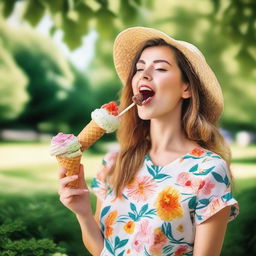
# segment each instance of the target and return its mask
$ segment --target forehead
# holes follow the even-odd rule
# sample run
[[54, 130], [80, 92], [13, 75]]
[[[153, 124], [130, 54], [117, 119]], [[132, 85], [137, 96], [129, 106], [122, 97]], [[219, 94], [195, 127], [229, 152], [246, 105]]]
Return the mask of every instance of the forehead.
[[143, 50], [143, 51], [140, 56], [139, 60], [144, 60], [145, 62], [149, 62], [153, 61], [157, 59], [167, 60], [169, 62], [175, 62], [175, 55], [174, 51], [167, 46], [152, 46], [154, 47], [149, 47]]

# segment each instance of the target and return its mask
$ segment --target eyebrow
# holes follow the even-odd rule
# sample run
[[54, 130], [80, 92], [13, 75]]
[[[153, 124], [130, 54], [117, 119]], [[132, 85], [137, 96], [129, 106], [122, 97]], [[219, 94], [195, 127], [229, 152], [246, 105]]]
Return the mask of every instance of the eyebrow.
[[[169, 64], [171, 67], [171, 65], [167, 60], [159, 59], [158, 60], [154, 60], [153, 63], [159, 63], [163, 62]], [[137, 63], [141, 63], [145, 64], [145, 61], [141, 59], [140, 60], [139, 59]]]

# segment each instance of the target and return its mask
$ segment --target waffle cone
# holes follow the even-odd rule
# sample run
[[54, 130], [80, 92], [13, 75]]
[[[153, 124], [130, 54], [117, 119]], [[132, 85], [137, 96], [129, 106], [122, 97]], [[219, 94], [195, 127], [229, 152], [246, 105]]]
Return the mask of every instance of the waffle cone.
[[[58, 160], [59, 166], [66, 169], [66, 176], [78, 175], [79, 171], [80, 163], [82, 155], [79, 156], [71, 158], [64, 157], [58, 156], [56, 156], [57, 160]], [[68, 184], [69, 187], [77, 188], [78, 186], [78, 180], [76, 180], [69, 183]]]
[[87, 149], [101, 137], [105, 134], [106, 131], [97, 125], [97, 123], [92, 120], [91, 120], [79, 134], [78, 137], [78, 139], [81, 145], [82, 145], [81, 150], [83, 151]]

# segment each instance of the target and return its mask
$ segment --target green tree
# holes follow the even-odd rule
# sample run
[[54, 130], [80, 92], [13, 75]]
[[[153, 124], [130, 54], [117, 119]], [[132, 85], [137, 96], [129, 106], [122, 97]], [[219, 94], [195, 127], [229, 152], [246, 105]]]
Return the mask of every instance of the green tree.
[[[29, 94], [30, 98], [19, 118], [19, 123], [32, 128], [37, 129], [40, 122], [53, 119], [58, 119], [58, 114], [64, 110], [64, 102], [72, 88], [72, 83], [74, 78], [69, 65], [65, 58], [60, 53], [55, 45], [48, 39], [38, 35], [32, 29], [15, 29], [2, 22], [0, 29], [0, 35], [6, 48], [12, 55], [16, 63], [29, 78], [27, 90]], [[19, 99], [20, 95], [16, 94], [16, 99]]]
[[25, 105], [28, 100], [28, 95], [25, 90], [27, 86], [28, 80], [26, 75], [16, 64], [13, 58], [7, 51], [3, 46], [0, 39], [0, 122], [9, 121], [15, 119], [22, 111]]
[[[111, 38], [112, 33], [115, 29], [120, 28], [120, 22], [116, 21], [121, 21], [123, 26], [129, 26], [134, 24], [134, 22], [141, 13], [141, 10], [152, 9], [159, 5], [159, 1], [147, 0], [117, 0], [113, 1], [107, 0], [94, 0], [90, 1], [82, 0], [28, 0], [23, 2], [25, 7], [22, 17], [26, 20], [33, 26], [37, 25], [47, 12], [53, 20], [52, 33], [57, 29], [63, 30], [64, 34], [64, 40], [68, 45], [72, 49], [79, 47], [83, 36], [88, 33], [89, 28], [96, 28], [102, 38]], [[256, 31], [255, 23], [256, 15], [256, 2], [253, 0], [238, 0], [234, 1], [230, 0], [209, 0], [212, 6], [211, 15], [218, 18], [220, 22], [223, 34], [230, 38], [231, 41], [236, 40], [239, 47], [238, 58], [241, 63], [248, 66], [247, 71], [251, 71], [255, 65], [255, 57], [252, 52], [255, 51]], [[9, 17], [12, 13], [16, 3], [20, 0], [2, 0], [1, 8], [3, 17]], [[194, 8], [194, 1], [191, 1], [191, 7]], [[161, 0], [161, 8], [165, 5]], [[196, 1], [197, 6], [202, 4], [197, 1]], [[252, 68], [250, 64], [254, 64]]]

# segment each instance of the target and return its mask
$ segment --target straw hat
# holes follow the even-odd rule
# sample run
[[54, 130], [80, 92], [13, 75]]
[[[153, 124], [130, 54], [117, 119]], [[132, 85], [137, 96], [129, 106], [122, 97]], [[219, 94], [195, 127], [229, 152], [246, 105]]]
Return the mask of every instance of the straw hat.
[[219, 83], [214, 73], [207, 63], [203, 55], [198, 48], [188, 42], [177, 40], [158, 30], [152, 28], [140, 27], [131, 27], [119, 33], [115, 40], [113, 52], [114, 64], [118, 75], [124, 86], [128, 78], [132, 62], [137, 52], [145, 41], [154, 38], [161, 38], [181, 51], [185, 55], [192, 65], [202, 84], [205, 97], [207, 97], [206, 104], [203, 108], [212, 122], [216, 123], [219, 119], [223, 111], [224, 103], [222, 91]]

